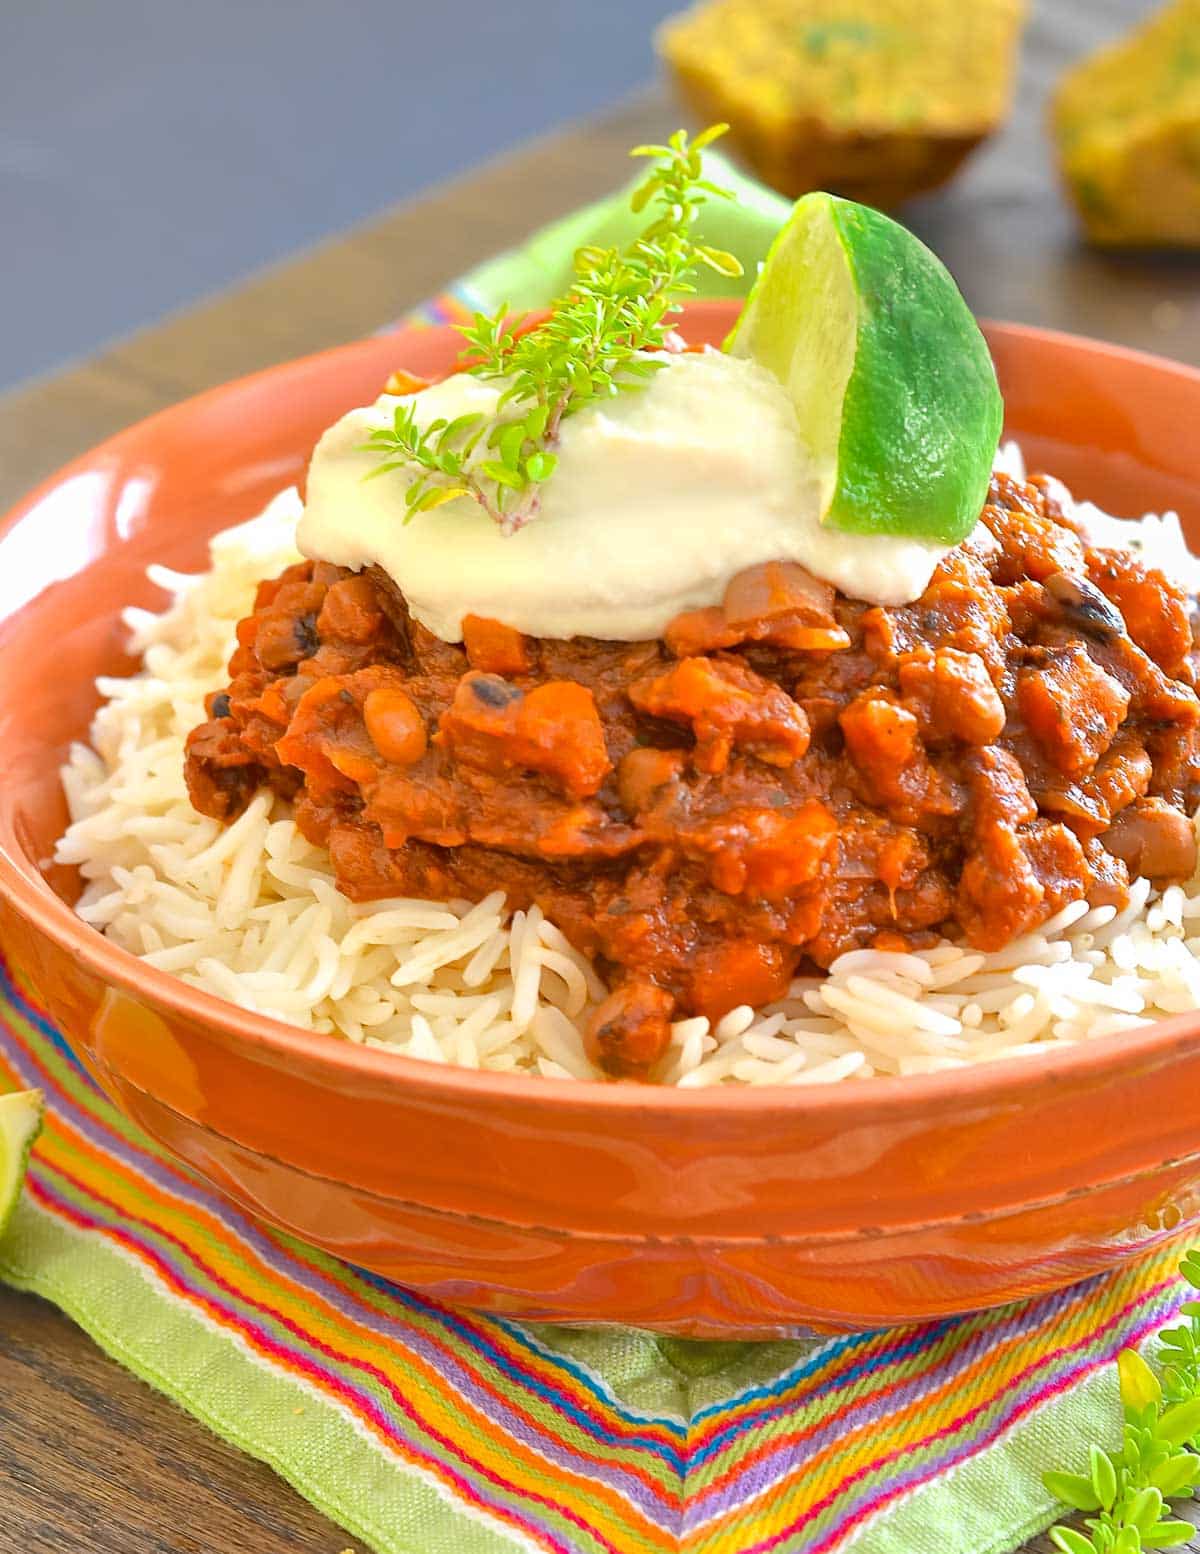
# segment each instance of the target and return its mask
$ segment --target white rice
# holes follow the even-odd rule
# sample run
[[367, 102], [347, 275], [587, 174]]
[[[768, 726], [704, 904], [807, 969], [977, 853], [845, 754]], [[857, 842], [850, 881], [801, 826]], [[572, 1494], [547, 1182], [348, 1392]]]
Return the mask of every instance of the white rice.
[[[130, 678], [99, 681], [105, 699], [90, 730], [91, 745], [74, 745], [62, 775], [72, 820], [55, 859], [79, 866], [86, 883], [77, 908], [80, 916], [133, 954], [201, 989], [296, 1026], [434, 1062], [560, 1078], [602, 1078], [585, 1055], [581, 1030], [605, 989], [591, 965], [537, 909], [509, 914], [499, 892], [476, 904], [397, 899], [355, 906], [337, 891], [327, 855], [298, 833], [287, 804], [263, 790], [229, 828], [196, 813], [183, 780], [183, 740], [204, 714], [204, 696], [224, 682], [237, 622], [250, 608], [256, 583], [297, 559], [292, 538], [300, 500], [293, 490], [274, 500], [263, 515], [214, 539], [211, 571], [191, 578], [154, 567], [150, 575], [173, 599], [162, 615], [131, 609], [124, 616], [144, 670]], [[1040, 929], [988, 956], [949, 942], [907, 954], [864, 949], [841, 956], [826, 977], [798, 978], [781, 1004], [732, 1010], [713, 1027], [699, 1016], [679, 1020], [656, 1078], [671, 1085], [813, 1084], [930, 1072], [1066, 1046], [1200, 1006], [1200, 878], [1155, 894], [1146, 880], [1137, 881], [1124, 911], [1073, 903]], [[1114, 531], [1115, 520], [1080, 506], [1101, 544], [1135, 535], [1144, 553], [1164, 552], [1171, 573], [1195, 572], [1174, 515]], [[1019, 451], [1003, 449], [1001, 467], [1021, 476]]]

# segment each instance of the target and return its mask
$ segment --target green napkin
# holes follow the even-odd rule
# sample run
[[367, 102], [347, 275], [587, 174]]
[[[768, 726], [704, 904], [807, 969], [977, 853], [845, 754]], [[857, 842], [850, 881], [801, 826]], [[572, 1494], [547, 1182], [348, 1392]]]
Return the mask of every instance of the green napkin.
[[[507, 302], [516, 312], [541, 307], [563, 293], [572, 279], [574, 253], [582, 245], [625, 246], [645, 227], [647, 217], [632, 213], [628, 199], [642, 176], [637, 175], [622, 190], [586, 206], [535, 232], [526, 242], [479, 265], [453, 284], [448, 295], [470, 308], [491, 311]], [[745, 175], [719, 154], [711, 151], [704, 157], [706, 177], [734, 192], [737, 200], [709, 199], [695, 228], [698, 240], [734, 254], [743, 263], [743, 276], [727, 279], [706, 269], [697, 280], [698, 294], [707, 297], [742, 297], [748, 290], [777, 230], [790, 212], [791, 203]]]

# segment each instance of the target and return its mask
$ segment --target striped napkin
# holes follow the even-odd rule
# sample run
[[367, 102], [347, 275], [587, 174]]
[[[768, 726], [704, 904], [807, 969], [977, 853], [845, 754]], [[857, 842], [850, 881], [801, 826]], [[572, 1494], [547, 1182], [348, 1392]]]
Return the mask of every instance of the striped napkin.
[[[1045, 1299], [956, 1320], [822, 1341], [700, 1344], [629, 1331], [578, 1332], [453, 1311], [307, 1247], [235, 1211], [124, 1119], [88, 1077], [39, 1006], [21, 970], [0, 958], [0, 1089], [40, 1087], [48, 1098], [47, 1122], [31, 1161], [26, 1191], [0, 1248], [0, 1279], [54, 1301], [114, 1357], [237, 1446], [263, 1460], [364, 1546], [389, 1554], [833, 1554], [852, 1545], [858, 1554], [1008, 1554], [1057, 1514], [1039, 1479], [1044, 1468], [1084, 1469], [1089, 1440], [1114, 1445], [1121, 1435], [1114, 1357], [1173, 1319], [1185, 1297], [1172, 1250]], [[538, 234], [525, 249], [489, 262], [421, 312], [427, 322], [502, 303], [530, 307], [560, 291], [577, 243], [619, 240], [630, 228], [619, 196]], [[720, 207], [706, 240], [739, 253], [751, 274], [786, 206], [721, 165], [712, 171], [741, 190], [740, 207]]]
[[1172, 1319], [1185, 1297], [1169, 1250], [1118, 1273], [1038, 1301], [957, 1320], [823, 1341], [697, 1344], [630, 1331], [575, 1332], [453, 1311], [306, 1247], [232, 1209], [124, 1119], [79, 1066], [16, 969], [0, 963], [0, 1088], [43, 1088], [49, 1107], [20, 1204], [0, 1249], [0, 1279], [53, 1300], [122, 1363], [242, 1449], [268, 1462], [301, 1493], [378, 1554], [767, 1554], [832, 1554], [853, 1542], [857, 1554], [1006, 1554], [1055, 1516], [1038, 1476], [1047, 1465], [1082, 1471], [1089, 1439], [1116, 1445], [1120, 1432], [1114, 1356]]

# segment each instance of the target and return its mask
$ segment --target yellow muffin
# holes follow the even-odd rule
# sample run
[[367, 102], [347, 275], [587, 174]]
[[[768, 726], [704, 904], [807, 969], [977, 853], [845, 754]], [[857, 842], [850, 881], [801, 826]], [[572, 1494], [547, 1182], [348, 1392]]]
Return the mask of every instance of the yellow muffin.
[[939, 185], [952, 175], [966, 155], [1002, 121], [1009, 106], [1015, 53], [1026, 0], [706, 0], [663, 24], [656, 41], [690, 106], [703, 121], [729, 120], [732, 138], [757, 174], [789, 197], [824, 188], [884, 208]]
[[1063, 76], [1054, 98], [1053, 125], [1062, 173], [1090, 238], [1101, 245], [1200, 247], [1200, 0], [1177, 0], [1121, 41], [1090, 56]]

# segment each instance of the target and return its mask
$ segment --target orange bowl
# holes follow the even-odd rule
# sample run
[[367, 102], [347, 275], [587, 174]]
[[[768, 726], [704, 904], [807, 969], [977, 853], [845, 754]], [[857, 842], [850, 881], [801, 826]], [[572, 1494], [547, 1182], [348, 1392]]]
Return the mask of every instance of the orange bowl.
[[[296, 1030], [238, 1009], [146, 966], [82, 923], [68, 905], [78, 881], [43, 864], [67, 819], [57, 773], [70, 740], [83, 737], [96, 704], [95, 676], [130, 671], [118, 611], [127, 604], [162, 607], [144, 567], [201, 568], [210, 534], [257, 511], [278, 488], [299, 478], [316, 435], [348, 407], [371, 400], [396, 364], [430, 375], [449, 366], [457, 340], [448, 330], [418, 329], [352, 344], [243, 379], [159, 414], [76, 460], [0, 522], [0, 941], [87, 1066], [126, 1113], [242, 1207], [333, 1253], [443, 1299], [516, 1316], [571, 1322], [620, 1322], [691, 1335], [768, 1335], [804, 1325], [846, 1329], [936, 1317], [1039, 1293], [1099, 1271], [1200, 1220], [1200, 1013], [1063, 1051], [926, 1077], [833, 1087], [691, 1091], [518, 1078], [431, 1065]], [[1200, 539], [1200, 372], [1092, 342], [1004, 324], [988, 328], [1014, 434], [1034, 462], [1118, 513], [1175, 506]], [[710, 302], [688, 308], [683, 331], [695, 342], [721, 339], [734, 307]]]

